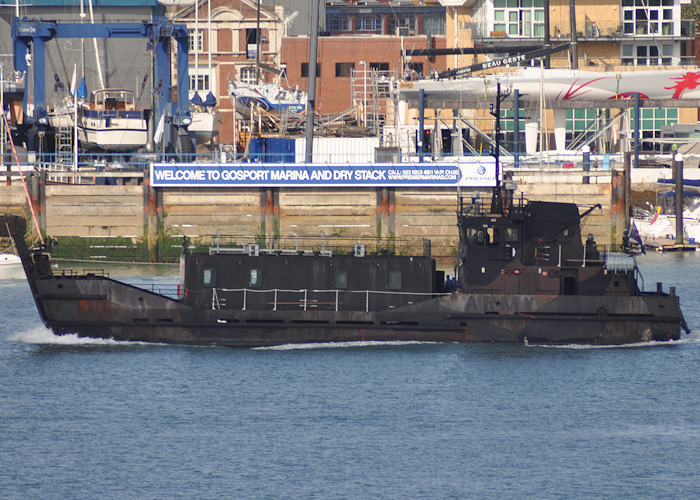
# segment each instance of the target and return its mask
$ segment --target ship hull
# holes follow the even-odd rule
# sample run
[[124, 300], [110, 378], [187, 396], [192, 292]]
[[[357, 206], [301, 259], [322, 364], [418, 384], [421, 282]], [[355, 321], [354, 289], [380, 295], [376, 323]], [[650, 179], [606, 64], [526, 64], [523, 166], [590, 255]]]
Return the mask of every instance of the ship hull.
[[646, 294], [634, 297], [556, 296], [477, 294], [449, 294], [395, 309], [379, 311], [296, 311], [209, 309], [197, 309], [179, 300], [156, 294], [106, 278], [97, 277], [77, 279], [56, 277], [34, 282], [36, 301], [45, 323], [57, 334], [74, 334], [87, 337], [133, 341], [241, 347], [252, 346], [270, 346], [288, 343], [378, 341], [489, 342], [543, 344], [601, 344], [612, 345], [679, 339], [682, 319], [677, 297], [669, 295]]

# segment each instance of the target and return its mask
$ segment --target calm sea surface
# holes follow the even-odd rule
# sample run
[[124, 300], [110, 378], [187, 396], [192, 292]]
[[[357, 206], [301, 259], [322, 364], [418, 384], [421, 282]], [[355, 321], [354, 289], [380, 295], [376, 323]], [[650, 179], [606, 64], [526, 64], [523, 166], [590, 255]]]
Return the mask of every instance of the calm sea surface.
[[[0, 497], [5, 498], [517, 498], [700, 498], [700, 336], [696, 332], [679, 342], [607, 348], [432, 344], [387, 344], [292, 346], [273, 349], [238, 349], [132, 344], [52, 336], [42, 325], [25, 282], [0, 282]], [[683, 255], [655, 254], [639, 258], [647, 289], [654, 289], [656, 280], [676, 286], [689, 326], [700, 333], [700, 253]], [[122, 266], [109, 269], [112, 276], [135, 282], [176, 282], [177, 267]]]

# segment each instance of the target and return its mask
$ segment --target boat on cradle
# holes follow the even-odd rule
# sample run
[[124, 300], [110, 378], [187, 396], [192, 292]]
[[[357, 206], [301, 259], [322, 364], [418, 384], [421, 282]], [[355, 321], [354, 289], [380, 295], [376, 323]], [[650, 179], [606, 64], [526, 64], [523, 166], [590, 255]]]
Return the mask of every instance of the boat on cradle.
[[29, 249], [24, 240], [25, 219], [7, 215], [11, 235], [15, 239], [42, 321], [56, 333], [134, 341], [231, 346], [268, 346], [289, 343], [371, 341], [493, 342], [543, 344], [619, 344], [680, 339], [682, 327], [688, 332], [674, 287], [665, 294], [660, 283], [653, 292], [641, 291], [638, 285], [639, 272], [633, 255], [600, 251], [592, 238], [582, 243], [580, 222], [593, 208], [580, 215], [576, 204], [506, 199], [501, 214], [484, 209], [477, 198], [467, 205], [460, 201], [458, 263], [455, 283], [446, 285], [427, 249], [425, 255], [368, 254], [364, 245], [355, 244], [351, 252], [276, 250], [261, 249], [256, 245], [211, 247], [207, 252], [191, 252], [185, 243], [180, 260], [181, 272], [177, 295], [169, 296], [126, 284], [99, 273], [77, 274], [71, 272], [53, 273], [49, 246]]
[[258, 106], [267, 111], [277, 113], [284, 111], [290, 111], [296, 113], [301, 113], [306, 109], [306, 105], [308, 98], [307, 94], [296, 89], [292, 90], [286, 89], [282, 87], [277, 83], [264, 83], [258, 84], [230, 81], [229, 83], [228, 90], [235, 103], [236, 111], [244, 116], [249, 116], [253, 105]]
[[204, 144], [210, 144], [213, 140], [218, 135], [222, 125], [222, 117], [215, 107], [217, 103], [214, 95], [210, 92], [203, 101], [197, 92], [191, 101], [191, 113], [192, 121], [188, 128], [189, 132], [193, 133], [197, 145]]
[[111, 151], [126, 152], [135, 151], [146, 146], [148, 139], [148, 109], [136, 109], [134, 92], [122, 89], [103, 89], [92, 92], [90, 101], [78, 106], [78, 122], [79, 140], [82, 148], [89, 151]]
[[0, 281], [5, 280], [17, 280], [26, 278], [20, 257], [14, 254], [1, 252], [0, 255]]

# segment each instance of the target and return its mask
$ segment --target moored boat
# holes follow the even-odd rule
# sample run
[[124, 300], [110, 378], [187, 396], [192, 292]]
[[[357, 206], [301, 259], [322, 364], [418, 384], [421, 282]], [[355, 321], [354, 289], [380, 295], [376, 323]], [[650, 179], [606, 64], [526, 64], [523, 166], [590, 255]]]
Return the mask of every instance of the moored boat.
[[460, 203], [457, 277], [454, 285], [446, 286], [427, 245], [423, 255], [368, 254], [366, 246], [356, 243], [351, 252], [268, 250], [253, 244], [241, 247], [213, 247], [205, 252], [191, 252], [183, 245], [178, 293], [173, 296], [155, 293], [97, 274], [54, 273], [50, 264], [50, 247], [28, 249], [23, 239], [25, 220], [11, 216], [8, 221], [42, 320], [57, 334], [76, 333], [80, 336], [151, 342], [235, 346], [263, 346], [302, 342], [395, 341], [493, 342], [543, 344], [619, 344], [680, 339], [681, 328], [687, 329], [674, 288], [664, 293], [660, 284], [650, 293], [639, 288], [639, 271], [632, 254], [600, 251], [592, 238], [582, 243], [580, 222], [593, 208], [580, 215], [576, 204], [517, 200], [506, 198], [505, 209], [492, 214], [476, 199], [468, 204]]
[[20, 257], [14, 254], [2, 252], [0, 255], [0, 280], [17, 280], [26, 278]]
[[148, 110], [136, 108], [134, 92], [122, 89], [101, 89], [93, 92], [89, 101], [79, 106], [78, 111], [78, 119], [79, 139], [82, 149], [96, 151], [135, 151], [147, 145], [148, 138]]
[[230, 81], [228, 90], [235, 103], [236, 111], [245, 116], [249, 116], [252, 105], [258, 106], [267, 111], [279, 113], [285, 110], [297, 113], [302, 113], [306, 108], [306, 104], [308, 99], [307, 94], [296, 89], [291, 90], [283, 88], [277, 83], [266, 83], [256, 84]]

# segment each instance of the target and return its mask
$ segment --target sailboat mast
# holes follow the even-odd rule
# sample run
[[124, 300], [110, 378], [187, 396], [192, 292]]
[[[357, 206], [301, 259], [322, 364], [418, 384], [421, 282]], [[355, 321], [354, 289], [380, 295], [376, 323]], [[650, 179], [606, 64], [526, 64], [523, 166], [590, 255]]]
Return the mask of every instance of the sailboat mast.
[[[93, 46], [94, 46], [96, 62], [98, 75], [100, 82], [100, 86], [103, 90], [105, 87], [105, 85], [101, 66], [98, 48], [97, 38], [93, 38]], [[89, 0], [89, 6], [90, 18], [91, 24], [94, 24], [94, 17], [93, 4], [92, 0]]]
[[319, 0], [311, 0], [311, 37], [309, 49], [308, 76], [308, 98], [306, 124], [305, 136], [306, 142], [306, 148], [305, 161], [308, 163], [312, 162], [313, 156], [313, 143], [315, 115], [316, 72], [317, 60], [319, 16]]
[[208, 63], [208, 67], [209, 89], [211, 92], [212, 84], [211, 86], [212, 77], [211, 73], [212, 59], [212, 38], [211, 32], [212, 34], [211, 25], [211, 0], [208, 0], [208, 39], [207, 43]]
[[199, 0], [195, 0], [195, 35], [194, 39], [195, 57], [195, 93], [197, 93], [199, 85], [198, 63], [199, 59], [199, 38], [200, 34], [199, 31], [198, 16]]
[[578, 70], [578, 59], [577, 36], [576, 26], [575, 5], [575, 0], [569, 0], [570, 13], [571, 45], [571, 69]]
[[260, 84], [260, 46], [261, 48], [260, 41], [261, 38], [260, 33], [260, 0], [257, 0], [257, 10], [256, 33], [256, 84]]

